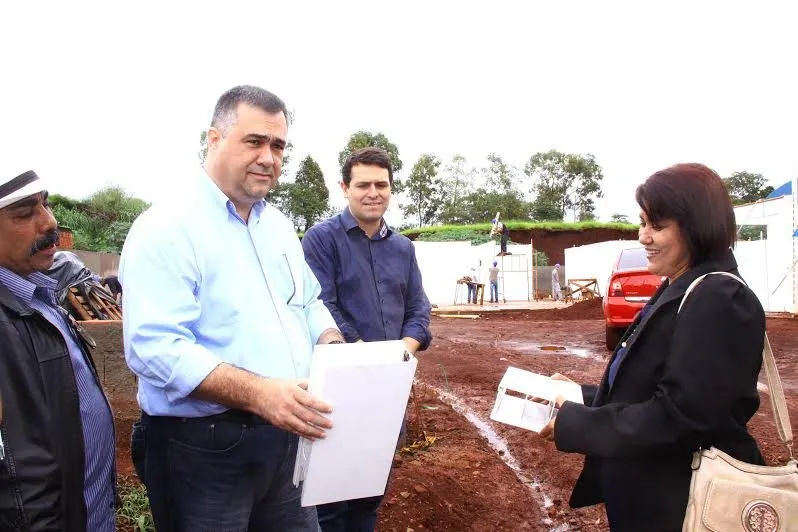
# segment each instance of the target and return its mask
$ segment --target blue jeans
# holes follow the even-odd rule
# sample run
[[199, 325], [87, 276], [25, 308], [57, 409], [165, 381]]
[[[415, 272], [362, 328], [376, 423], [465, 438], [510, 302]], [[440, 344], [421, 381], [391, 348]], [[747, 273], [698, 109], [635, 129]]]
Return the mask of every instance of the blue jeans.
[[476, 289], [476, 284], [470, 283], [466, 286], [468, 287], [468, 291], [467, 302], [470, 303], [476, 304], [477, 300]]
[[200, 418], [153, 417], [142, 414], [141, 423], [134, 426], [131, 449], [134, 466], [146, 487], [157, 532], [219, 532], [270, 531], [315, 532], [319, 530], [315, 507], [302, 508], [300, 504], [301, 489], [293, 487], [292, 480], [298, 437], [243, 412], [229, 411], [219, 415]]
[[490, 281], [490, 301], [493, 302], [498, 302], [498, 282], [496, 281]]

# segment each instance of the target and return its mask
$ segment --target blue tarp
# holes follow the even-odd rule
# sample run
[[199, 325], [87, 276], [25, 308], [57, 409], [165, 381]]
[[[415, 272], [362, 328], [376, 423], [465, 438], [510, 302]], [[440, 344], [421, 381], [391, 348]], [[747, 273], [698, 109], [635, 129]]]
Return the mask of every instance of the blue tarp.
[[775, 198], [786, 195], [792, 195], [792, 181], [789, 181], [778, 187], [771, 193], [767, 197], [768, 199]]

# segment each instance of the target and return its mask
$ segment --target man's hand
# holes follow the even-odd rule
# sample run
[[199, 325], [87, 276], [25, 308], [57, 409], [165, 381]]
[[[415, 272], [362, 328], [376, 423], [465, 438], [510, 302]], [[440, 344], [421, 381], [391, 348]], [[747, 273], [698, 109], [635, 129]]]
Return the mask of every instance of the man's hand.
[[339, 330], [331, 328], [324, 330], [320, 335], [317, 344], [327, 344], [336, 341], [346, 343], [345, 339]]
[[290, 380], [264, 377], [222, 362], [207, 376], [193, 392], [191, 396], [254, 413], [277, 427], [311, 439], [324, 438], [324, 430], [332, 427], [331, 421], [323, 416], [332, 412], [332, 407], [307, 392], [307, 380]]
[[405, 343], [406, 349], [410, 354], [414, 355], [420, 349], [421, 345], [417, 340], [411, 337], [405, 337], [401, 340]]
[[316, 439], [325, 437], [324, 429], [332, 429], [332, 422], [321, 414], [328, 414], [332, 412], [332, 407], [314, 396], [307, 391], [307, 380], [264, 379], [258, 394], [254, 400], [255, 404], [254, 413], [264, 418], [277, 427], [310, 439]]

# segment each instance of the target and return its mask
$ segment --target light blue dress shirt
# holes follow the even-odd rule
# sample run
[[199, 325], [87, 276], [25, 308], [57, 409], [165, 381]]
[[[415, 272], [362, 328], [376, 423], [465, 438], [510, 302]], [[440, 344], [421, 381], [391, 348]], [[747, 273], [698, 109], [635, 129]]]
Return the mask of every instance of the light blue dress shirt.
[[337, 326], [321, 299], [319, 283], [305, 261], [301, 245], [291, 222], [275, 208], [262, 201], [255, 204], [245, 223], [227, 197], [202, 170], [192, 188], [173, 201], [153, 206], [135, 221], [125, 242], [118, 275], [123, 286], [124, 347], [127, 364], [139, 378], [138, 400], [143, 412], [157, 416], [201, 417], [220, 413], [228, 407], [188, 396], [222, 361], [264, 376], [276, 378], [307, 378], [314, 345], [323, 331]]

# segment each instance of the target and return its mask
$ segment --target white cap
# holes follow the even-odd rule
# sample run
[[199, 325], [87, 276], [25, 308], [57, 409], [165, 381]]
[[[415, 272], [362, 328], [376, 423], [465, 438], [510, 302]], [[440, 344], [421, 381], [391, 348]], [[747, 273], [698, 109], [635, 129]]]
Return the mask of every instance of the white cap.
[[0, 209], [4, 208], [25, 198], [41, 192], [47, 190], [45, 183], [34, 171], [30, 170], [14, 177], [8, 177], [4, 175], [0, 175]]

